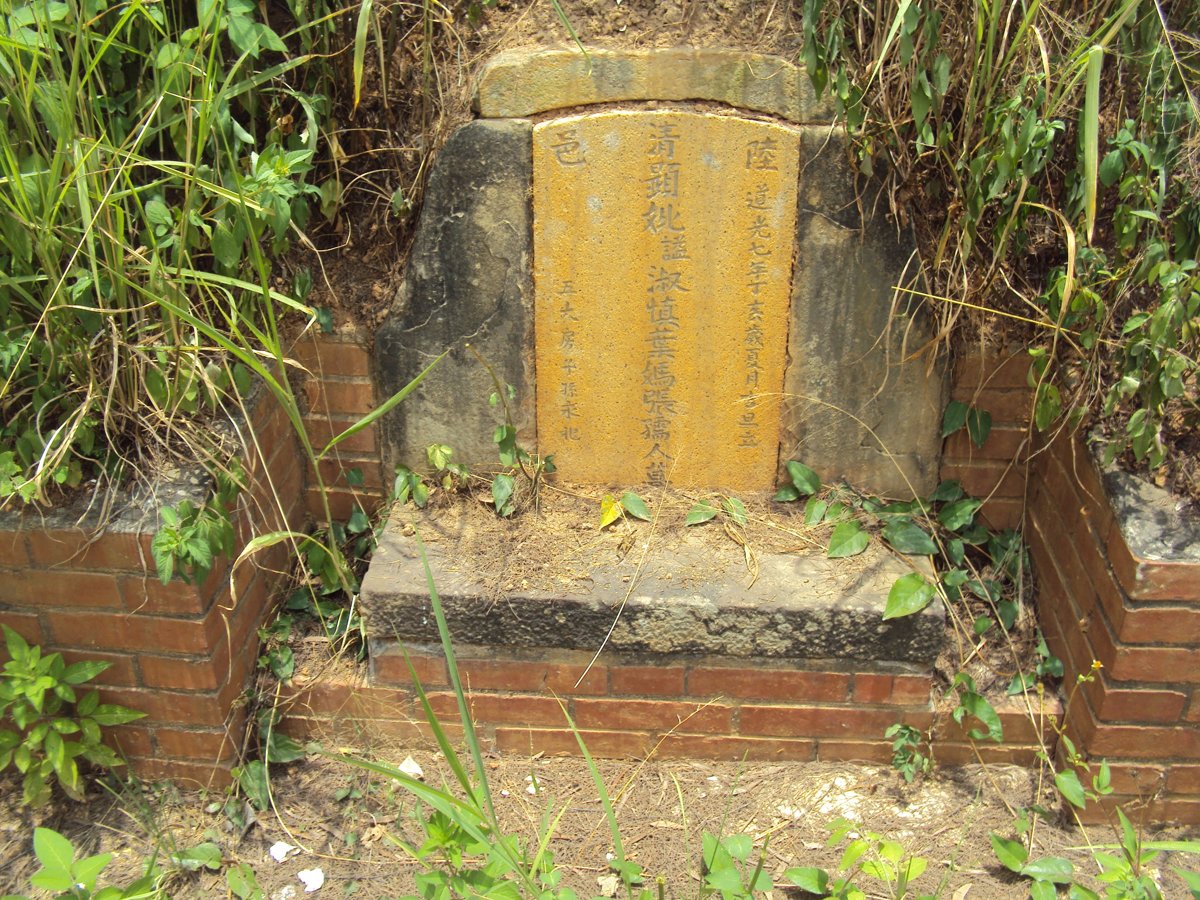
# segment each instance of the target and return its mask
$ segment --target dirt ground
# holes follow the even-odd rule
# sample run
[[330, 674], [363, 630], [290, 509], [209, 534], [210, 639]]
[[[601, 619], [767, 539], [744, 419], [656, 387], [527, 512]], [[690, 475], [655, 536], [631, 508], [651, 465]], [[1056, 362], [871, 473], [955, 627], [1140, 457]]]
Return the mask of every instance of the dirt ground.
[[[1051, 795], [1030, 770], [996, 766], [943, 771], [910, 787], [887, 768], [841, 764], [749, 764], [634, 760], [597, 764], [613, 800], [626, 853], [643, 866], [650, 884], [663, 875], [668, 897], [699, 896], [701, 832], [751, 835], [773, 877], [796, 865], [836, 869], [842, 847], [826, 848], [830, 824], [842, 817], [895, 841], [929, 863], [913, 890], [942, 897], [1015, 898], [1028, 896], [1028, 886], [998, 865], [987, 837], [992, 830], [1011, 837], [1013, 809], [1038, 801], [1051, 803]], [[365, 773], [341, 761], [312, 756], [306, 761], [272, 770], [275, 809], [255, 815], [239, 802], [249, 821], [235, 824], [224, 811], [227, 794], [183, 793], [170, 786], [129, 787], [117, 791], [94, 789], [85, 804], [59, 803], [26, 818], [17, 807], [18, 786], [0, 787], [0, 891], [26, 890], [37, 865], [29, 850], [32, 823], [59, 829], [88, 852], [113, 852], [116, 858], [100, 883], [123, 883], [135, 877], [146, 859], [157, 855], [166, 874], [165, 886], [172, 897], [229, 897], [224, 871], [183, 873], [166, 857], [209, 840], [219, 845], [224, 866], [248, 864], [267, 898], [297, 897], [305, 893], [298, 872], [320, 868], [325, 880], [316, 896], [390, 897], [413, 893], [417, 864], [396, 841], [417, 845], [422, 841], [414, 799], [385, 778]], [[502, 826], [535, 847], [539, 825], [561, 811], [550, 846], [567, 884], [584, 896], [600, 895], [613, 843], [586, 763], [576, 758], [487, 758], [489, 780]], [[1087, 877], [1096, 871], [1080, 845], [1113, 840], [1105, 828], [1081, 830], [1040, 821], [1036, 831], [1038, 854], [1066, 856]], [[372, 757], [396, 765], [410, 755], [424, 770], [427, 783], [438, 784], [450, 776], [435, 752], [374, 747]], [[1156, 863], [1166, 897], [1187, 895], [1168, 866], [1196, 868], [1195, 861], [1166, 855]], [[857, 882], [871, 896], [890, 896], [883, 884], [862, 875]], [[268, 851], [281, 840], [295, 849], [279, 862]]]

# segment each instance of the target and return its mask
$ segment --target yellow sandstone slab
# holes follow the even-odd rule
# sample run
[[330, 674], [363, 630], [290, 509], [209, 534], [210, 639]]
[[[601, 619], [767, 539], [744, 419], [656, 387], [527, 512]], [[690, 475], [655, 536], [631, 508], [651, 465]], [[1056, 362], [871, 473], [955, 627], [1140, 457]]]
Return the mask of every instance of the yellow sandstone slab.
[[589, 47], [586, 54], [574, 47], [567, 49], [519, 49], [502, 52], [489, 61], [482, 72], [475, 97], [476, 109], [485, 118], [523, 117], [546, 111], [598, 103], [650, 100], [706, 100], [762, 112], [796, 123], [831, 122], [835, 114], [830, 98], [818, 98], [805, 71], [780, 57], [721, 48], [620, 49]]
[[535, 126], [533, 140], [535, 326], [538, 438], [541, 453], [553, 452], [560, 471], [571, 480], [617, 485], [656, 484], [736, 490], [767, 490], [775, 483], [796, 212], [799, 137], [788, 127], [733, 117], [678, 111], [618, 111], [558, 119]]

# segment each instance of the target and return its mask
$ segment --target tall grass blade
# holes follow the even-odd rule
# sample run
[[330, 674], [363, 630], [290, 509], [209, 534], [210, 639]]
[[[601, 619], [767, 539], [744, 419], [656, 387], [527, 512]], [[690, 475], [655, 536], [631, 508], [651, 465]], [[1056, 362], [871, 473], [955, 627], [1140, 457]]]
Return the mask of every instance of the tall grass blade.
[[609, 794], [603, 779], [573, 719], [560, 700], [560, 705], [580, 749], [598, 794], [613, 843], [614, 864], [621, 871], [626, 860], [618, 824]]
[[561, 5], [560, 0], [551, 0], [552, 4], [557, 16], [566, 29], [579, 50], [588, 62], [590, 73], [591, 59], [586, 48], [582, 42], [572, 22]]
[[357, 109], [360, 102], [364, 67], [367, 36], [372, 16], [373, 0], [362, 0], [357, 21], [353, 52], [353, 108]]
[[1081, 111], [1080, 131], [1085, 197], [1084, 203], [1085, 209], [1086, 239], [1091, 244], [1095, 226], [1098, 170], [1099, 94], [1103, 66], [1104, 50], [1101, 45], [1093, 45], [1089, 52], [1087, 62], [1086, 84], [1084, 101]]
[[871, 73], [866, 83], [864, 90], [868, 89], [883, 68], [888, 52], [898, 36], [908, 9], [912, 4], [912, 0], [901, 0], [897, 8], [883, 44], [879, 51], [872, 67]]
[[426, 581], [442, 647], [446, 657], [448, 672], [457, 703], [464, 731], [464, 739], [474, 764], [478, 790], [482, 794], [488, 815], [492, 822], [497, 820], [475, 727], [464, 693], [448, 626], [441, 600], [436, 588], [423, 542], [418, 532], [415, 537], [426, 576]]
[[454, 776], [468, 796], [476, 800], [475, 789], [469, 777], [429, 701], [406, 650], [403, 655], [410, 674], [410, 678], [426, 719], [430, 726], [436, 741]]
[[324, 457], [334, 446], [370, 426], [381, 417], [386, 414], [406, 398], [424, 379], [433, 369], [450, 351], [446, 349], [413, 379], [381, 405], [357, 421], [332, 439], [318, 454], [318, 458]]

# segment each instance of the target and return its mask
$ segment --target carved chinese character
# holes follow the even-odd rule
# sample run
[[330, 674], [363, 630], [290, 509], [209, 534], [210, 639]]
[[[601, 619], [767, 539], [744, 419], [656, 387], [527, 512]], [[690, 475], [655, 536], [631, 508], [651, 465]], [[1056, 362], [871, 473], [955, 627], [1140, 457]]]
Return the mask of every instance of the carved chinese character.
[[559, 131], [556, 135], [557, 141], [551, 145], [559, 164], [565, 166], [573, 166], [584, 165], [586, 161], [581, 150], [581, 145], [577, 137], [576, 129], [570, 128]]
[[673, 158], [675, 153], [675, 143], [680, 137], [677, 126], [670, 124], [661, 124], [654, 126], [651, 139], [647, 151], [647, 155], [668, 158]]
[[651, 203], [642, 217], [645, 223], [645, 230], [658, 235], [661, 231], [674, 232], [683, 232], [684, 228], [680, 216], [675, 209], [674, 204], [669, 203], [664, 206], [657, 203]]
[[649, 273], [650, 283], [649, 291], [654, 292], [667, 293], [673, 291], [686, 292], [690, 290], [682, 285], [683, 273], [678, 271], [670, 271], [660, 266], [651, 268]]
[[662, 261], [685, 260], [691, 259], [689, 258], [685, 234], [672, 235], [668, 234], [663, 236], [661, 240], [662, 246]]
[[650, 167], [650, 177], [644, 180], [646, 187], [646, 199], [652, 200], [658, 197], [678, 198], [679, 194], [679, 163], [652, 163]]
[[772, 231], [765, 216], [760, 215], [755, 218], [754, 222], [749, 225], [747, 229], [752, 237], [768, 239], [772, 238]]
[[769, 201], [768, 186], [766, 183], [757, 183], [752, 190], [746, 193], [746, 207], [752, 209], [765, 210], [769, 208], [768, 199]]
[[777, 164], [778, 144], [774, 139], [769, 137], [762, 140], [749, 142], [747, 146], [746, 169], [751, 170], [763, 170], [774, 171], [778, 169]]

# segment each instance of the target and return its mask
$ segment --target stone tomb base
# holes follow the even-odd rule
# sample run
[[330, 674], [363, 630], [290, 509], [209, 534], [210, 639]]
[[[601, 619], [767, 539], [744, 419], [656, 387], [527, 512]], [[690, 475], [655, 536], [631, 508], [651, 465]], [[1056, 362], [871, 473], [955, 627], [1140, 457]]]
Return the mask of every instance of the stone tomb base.
[[[892, 752], [883, 732], [899, 720], [925, 731], [933, 724], [931, 667], [944, 638], [944, 610], [936, 603], [917, 616], [891, 622], [881, 621], [887, 590], [908, 565], [874, 546], [853, 560], [825, 560], [821, 531], [758, 519], [755, 508], [745, 529], [719, 521], [685, 529], [682, 512], [664, 501], [657, 524], [623, 521], [602, 532], [596, 528], [596, 506], [556, 495], [509, 522], [472, 500], [424, 513], [407, 506], [394, 513], [363, 583], [362, 604], [371, 644], [369, 683], [297, 689], [289, 714], [290, 729], [301, 735], [337, 740], [416, 739], [428, 731], [411, 693], [407, 653], [439, 716], [452, 723], [457, 719], [416, 535], [420, 534], [457, 649], [460, 673], [482, 736], [496, 750], [524, 753], [578, 753], [568, 714], [597, 756], [858, 760], [887, 762]], [[1021, 709], [1002, 710], [1008, 742], [982, 749], [987, 759], [1028, 763], [1040, 746]], [[940, 760], [950, 764], [976, 761], [965, 737], [947, 717], [934, 732]]]

